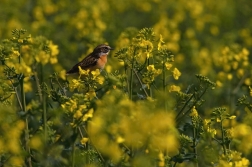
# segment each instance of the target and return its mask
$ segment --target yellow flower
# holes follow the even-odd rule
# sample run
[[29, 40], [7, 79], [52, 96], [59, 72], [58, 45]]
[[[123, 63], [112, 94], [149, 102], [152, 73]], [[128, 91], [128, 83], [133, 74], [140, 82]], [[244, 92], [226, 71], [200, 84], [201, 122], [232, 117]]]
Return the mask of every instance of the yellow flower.
[[147, 58], [147, 60], [150, 56], [150, 52], [147, 52], [146, 56]]
[[77, 108], [79, 109], [75, 112], [73, 117], [76, 119], [80, 119], [78, 118], [82, 117], [83, 113], [82, 115], [82, 110], [88, 107], [85, 105], [81, 105]]
[[93, 79], [94, 79], [98, 76], [100, 75], [100, 71], [101, 70], [97, 69], [96, 70], [91, 72], [92, 76], [93, 74]]
[[191, 117], [197, 117], [198, 115], [198, 113], [194, 105], [193, 107], [190, 114]]
[[233, 115], [228, 118], [230, 119], [235, 119], [236, 117], [237, 116]]
[[64, 110], [66, 108], [66, 104], [61, 104], [61, 106]]
[[178, 80], [181, 75], [181, 73], [177, 68], [173, 68], [175, 69], [171, 72], [173, 72], [173, 76], [175, 80]]
[[232, 138], [234, 137], [234, 129], [232, 127], [231, 129], [227, 129], [226, 131], [227, 137]]
[[20, 55], [19, 51], [17, 51], [12, 48], [13, 51], [12, 52], [14, 56], [19, 57]]
[[236, 138], [239, 137], [243, 137], [248, 135], [251, 134], [251, 127], [246, 124], [240, 124], [235, 127], [234, 128], [234, 135]]
[[78, 65], [79, 70], [79, 74], [82, 75], [88, 75], [90, 70], [88, 69], [89, 70], [84, 70], [79, 66]]
[[59, 50], [57, 45], [54, 45], [52, 41], [49, 41], [49, 43], [48, 47], [49, 47], [51, 52], [51, 56], [55, 56], [59, 54]]
[[123, 137], [119, 136], [118, 136], [116, 140], [117, 143], [123, 143], [125, 140]]
[[25, 75], [29, 75], [33, 72], [32, 71], [31, 67], [27, 65], [24, 61], [20, 61], [22, 62], [20, 64], [16, 64], [16, 68], [19, 73], [24, 73]]
[[217, 131], [216, 130], [211, 128], [207, 128], [207, 132], [211, 134], [211, 137], [214, 137], [217, 133]]
[[51, 65], [52, 64], [56, 64], [58, 61], [59, 60], [55, 57], [51, 57], [50, 60]]
[[155, 70], [154, 65], [149, 65], [148, 67], [147, 65], [147, 70], [150, 71], [154, 71]]
[[70, 126], [74, 128], [75, 126], [76, 128], [76, 124], [71, 122], [70, 125]]
[[31, 145], [29, 146], [35, 149], [37, 149], [41, 148], [42, 144], [43, 144], [41, 140], [38, 136], [33, 136], [35, 137], [32, 137], [29, 144]]
[[74, 113], [73, 117], [76, 119], [79, 119], [82, 115], [81, 109], [79, 109]]
[[55, 142], [56, 142], [60, 139], [61, 135], [57, 134], [56, 134], [55, 138]]
[[20, 157], [22, 156], [16, 156], [18, 155], [14, 156], [11, 156], [8, 160], [12, 167], [13, 166], [24, 166], [24, 162], [22, 158]]
[[87, 108], [87, 106], [85, 105], [81, 105], [78, 107], [82, 110]]
[[106, 65], [105, 69], [106, 67], [106, 72], [109, 73], [113, 72], [112, 71], [112, 66], [110, 65]]
[[163, 43], [165, 43], [163, 40], [163, 38], [161, 34], [160, 33], [160, 37], [158, 45], [158, 50], [160, 50]]
[[211, 123], [211, 119], [204, 119], [204, 125], [212, 124]]
[[23, 43], [23, 39], [18, 39], [19, 44], [20, 43]]
[[249, 85], [251, 85], [251, 79], [250, 78], [246, 78], [244, 82], [244, 84]]
[[[24, 88], [25, 92], [32, 92], [33, 88], [32, 90], [32, 86], [31, 82], [27, 82], [27, 80], [24, 84]], [[27, 76], [27, 78], [28, 78], [28, 77]]]
[[158, 156], [159, 158], [159, 160], [164, 160], [164, 155], [161, 151]]
[[229, 47], [226, 46], [222, 51], [222, 53], [223, 55], [228, 54], [230, 50]]
[[35, 56], [35, 60], [38, 62], [42, 63], [44, 65], [48, 63], [50, 56], [50, 55], [43, 51], [41, 51]]
[[159, 161], [159, 165], [157, 166], [161, 167], [165, 166], [165, 161], [164, 163], [165, 160], [164, 155], [161, 151], [158, 156], [159, 158], [158, 157]]
[[243, 77], [245, 72], [244, 69], [238, 69], [237, 72], [237, 76], [239, 77]]
[[178, 92], [182, 89], [180, 87], [175, 85], [171, 85], [169, 91], [170, 92]]
[[63, 70], [59, 72], [59, 77], [64, 80], [66, 80], [66, 70]]
[[67, 110], [71, 112], [73, 112], [77, 107], [77, 102], [71, 99], [70, 101], [66, 102], [66, 103], [61, 105], [62, 108]]
[[222, 87], [223, 85], [223, 83], [221, 81], [217, 80], [216, 83], [217, 87]]
[[96, 95], [95, 91], [90, 91], [86, 93], [87, 97], [91, 99], [92, 99], [97, 96]]
[[96, 80], [99, 84], [103, 84], [105, 79], [103, 78], [105, 77], [100, 76], [99, 77], [98, 76]]
[[146, 40], [142, 40], [141, 44], [139, 45], [143, 47], [143, 48], [147, 48], [146, 52], [147, 54], [147, 58], [151, 57], [150, 56], [150, 52], [151, 53], [153, 49], [153, 45], [150, 41]]
[[170, 69], [172, 66], [172, 64], [167, 62], [166, 61], [165, 66], [167, 69], [167, 70], [171, 70]]
[[147, 86], [149, 90], [150, 86], [149, 83], [153, 82], [151, 81], [153, 80], [148, 77], [144, 77], [142, 80], [144, 84], [145, 83]]
[[25, 127], [25, 123], [22, 121], [20, 120], [16, 122], [16, 128], [20, 129], [18, 130], [23, 130]]
[[87, 121], [88, 118], [92, 118], [93, 116], [94, 109], [92, 107], [83, 117], [82, 121]]
[[244, 49], [243, 47], [242, 52], [245, 56], [248, 56], [249, 54], [249, 50], [245, 48]]
[[216, 118], [216, 122], [221, 122], [221, 119], [220, 118]]
[[233, 78], [233, 75], [229, 73], [228, 75], [227, 73], [227, 79], [230, 80]]
[[77, 102], [73, 100], [70, 100], [71, 104], [70, 102], [70, 108], [71, 110], [69, 111], [74, 111], [77, 107]]
[[147, 99], [148, 101], [153, 102], [155, 101], [152, 97], [148, 96]]
[[[149, 72], [153, 72], [154, 76], [156, 76], [162, 73], [162, 70], [160, 69], [155, 69], [154, 65], [151, 65], [147, 66], [148, 73]], [[154, 78], [153, 77], [153, 79], [154, 79]]]
[[250, 165], [250, 161], [248, 159], [244, 158], [243, 157], [241, 161], [243, 166], [249, 166]]
[[72, 79], [70, 83], [70, 90], [72, 90], [80, 88], [82, 85], [80, 81], [75, 79]]
[[161, 69], [157, 69], [156, 71], [155, 69], [154, 76], [156, 76], [162, 73], [162, 70]]
[[239, 64], [237, 61], [233, 61], [235, 62], [232, 62], [232, 68], [235, 70], [238, 68]]
[[249, 85], [250, 95], [251, 97], [252, 95], [252, 89]]
[[84, 145], [88, 142], [89, 139], [84, 137], [84, 138], [81, 139], [80, 142], [83, 146]]

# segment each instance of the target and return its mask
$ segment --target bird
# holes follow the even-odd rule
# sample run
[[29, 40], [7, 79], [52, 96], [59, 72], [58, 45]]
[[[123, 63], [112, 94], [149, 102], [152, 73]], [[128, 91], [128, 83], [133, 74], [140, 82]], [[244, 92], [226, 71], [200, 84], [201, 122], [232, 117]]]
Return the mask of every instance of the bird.
[[91, 53], [82, 60], [73, 66], [70, 70], [66, 72], [67, 75], [72, 74], [80, 73], [79, 72], [79, 66], [84, 70], [88, 70], [92, 71], [98, 69], [101, 71], [102, 70], [103, 70], [107, 62], [107, 57], [110, 51], [114, 49], [109, 46], [110, 45], [103, 44], [101, 44], [94, 48], [94, 49], [92, 53]]

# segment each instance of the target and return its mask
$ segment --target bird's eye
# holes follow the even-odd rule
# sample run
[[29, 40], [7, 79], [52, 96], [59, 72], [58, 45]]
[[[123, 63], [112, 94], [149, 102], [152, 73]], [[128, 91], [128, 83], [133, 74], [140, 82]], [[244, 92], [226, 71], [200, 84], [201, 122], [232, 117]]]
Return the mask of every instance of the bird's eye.
[[102, 52], [106, 53], [109, 52], [109, 48], [108, 47], [104, 47], [103, 49], [102, 47]]

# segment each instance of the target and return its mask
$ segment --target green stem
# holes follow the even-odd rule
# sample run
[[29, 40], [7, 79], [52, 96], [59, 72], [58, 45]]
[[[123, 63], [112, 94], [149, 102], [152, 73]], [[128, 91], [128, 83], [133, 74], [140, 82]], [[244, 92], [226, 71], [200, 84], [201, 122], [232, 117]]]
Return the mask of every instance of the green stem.
[[[85, 128], [85, 134], [86, 132], [85, 136], [88, 137], [88, 122], [86, 122], [84, 128], [85, 126], [84, 130]], [[90, 158], [91, 160], [90, 154], [87, 154], [87, 161], [86, 161], [89, 165], [90, 163]], [[88, 142], [86, 143], [86, 147], [87, 153], [90, 149]]]
[[[28, 116], [27, 114], [25, 121], [26, 126], [25, 133], [25, 150], [27, 151], [28, 155], [27, 160], [26, 160], [28, 164], [29, 167], [32, 167], [31, 160], [30, 152], [29, 141], [29, 127], [28, 120]], [[24, 84], [24, 76], [21, 76], [21, 78], [19, 82], [20, 82], [21, 94], [21, 102], [23, 111], [26, 113], [26, 103], [25, 99]]]
[[[26, 162], [28, 167], [32, 167], [31, 159], [31, 155], [29, 143], [29, 129], [28, 116], [30, 115], [26, 114], [25, 123], [25, 149], [28, 154], [27, 159], [26, 157]], [[21, 96], [20, 100], [21, 98], [21, 103], [22, 107], [21, 107], [24, 113], [26, 113], [27, 112], [26, 107], [25, 93], [24, 88], [24, 74], [20, 74], [19, 78], [17, 79], [19, 79], [20, 89]], [[18, 45], [18, 50], [20, 54], [19, 59], [19, 65], [21, 62], [21, 45]], [[18, 31], [19, 35], [18, 33], [18, 39], [19, 39], [21, 35], [20, 30]], [[11, 70], [12, 72], [16, 74], [15, 71]], [[17, 93], [16, 96], [17, 94], [17, 99], [19, 100]], [[6, 66], [10, 69], [7, 65]]]
[[[86, 135], [89, 139], [87, 143], [87, 147], [88, 149], [88, 144], [91, 143], [89, 144], [93, 146], [91, 147], [93, 147], [99, 156], [102, 162], [105, 164], [105, 160], [102, 156], [101, 154], [94, 145], [92, 145], [92, 142], [91, 138], [89, 137], [87, 136], [89, 136], [87, 130], [88, 129], [84, 126], [81, 127], [84, 129], [84, 130], [86, 134]], [[84, 136], [82, 133], [80, 128], [78, 128], [81, 136], [82, 139]], [[87, 161], [88, 163], [89, 161], [89, 156]]]
[[20, 99], [18, 93], [17, 89], [13, 84], [12, 80], [10, 80], [10, 81], [15, 92], [16, 97], [21, 110], [23, 111], [23, 107]]
[[165, 74], [166, 76], [165, 70], [165, 66], [163, 61], [163, 90], [165, 93], [166, 87], [166, 83]]
[[[80, 127], [78, 127], [78, 130], [82, 140], [83, 137], [84, 139], [84, 136], [82, 132]], [[90, 164], [89, 161], [90, 157], [89, 159], [89, 154], [86, 154], [85, 159], [86, 157], [86, 164]], [[87, 153], [88, 151], [88, 142], [90, 141], [90, 137], [89, 140], [85, 145], [85, 149]], [[87, 131], [84, 125], [83, 127], [85, 134], [85, 136], [88, 137]], [[97, 151], [98, 155], [100, 155], [99, 152], [98, 153]]]
[[132, 100], [133, 89], [132, 91], [133, 87], [133, 64], [132, 67], [130, 75], [130, 93], [129, 91], [130, 95], [130, 99]]
[[59, 76], [55, 75], [56, 82], [57, 82], [60, 88], [66, 97], [66, 92], [60, 83], [58, 79], [58, 77]]
[[42, 92], [40, 85], [37, 71], [34, 65], [33, 69], [35, 80], [38, 91], [38, 93], [40, 101], [41, 103], [43, 101]]
[[225, 134], [224, 136], [224, 131], [223, 122], [222, 124], [223, 120], [221, 120], [221, 125], [222, 139], [222, 148], [223, 146], [224, 155], [228, 154], [227, 153], [227, 151], [225, 145], [225, 139], [224, 138]]
[[176, 118], [177, 122], [179, 120], [179, 116], [183, 113], [184, 116], [186, 114], [184, 113], [183, 112], [183, 111], [192, 99], [194, 95], [193, 93], [188, 100], [186, 102], [177, 115]]
[[133, 69], [136, 76], [138, 80], [141, 85], [141, 87], [143, 90], [147, 98], [149, 96], [147, 92], [144, 87], [143, 83], [142, 83], [140, 78], [135, 69]]
[[132, 100], [133, 88], [133, 78], [134, 68], [135, 54], [136, 48], [134, 51], [134, 55], [133, 56], [131, 68], [130, 79], [130, 90], [129, 94], [130, 100]]
[[[72, 162], [71, 166], [74, 167], [75, 167], [75, 141], [73, 141], [72, 146], [72, 156], [71, 154], [72, 158]], [[75, 130], [74, 128], [74, 132], [75, 134]]]
[[72, 167], [76, 166], [75, 165], [75, 142], [73, 142], [72, 145]]
[[[149, 96], [152, 97], [153, 97], [152, 92], [152, 85], [150, 85], [149, 90]], [[150, 64], [150, 59], [148, 57], [147, 62], [147, 66], [151, 65]]]
[[193, 147], [192, 145], [193, 149], [195, 162], [194, 163], [195, 165], [193, 166], [198, 167], [197, 153], [196, 144], [196, 132], [197, 134], [196, 130], [197, 131], [195, 127], [193, 127]]
[[47, 109], [46, 102], [47, 100], [46, 93], [43, 93], [43, 115], [44, 129], [44, 143], [46, 147], [47, 135], [47, 125], [46, 127], [47, 121]]
[[164, 107], [165, 111], [167, 111], [167, 107], [166, 98], [167, 100], [166, 95], [167, 95], [166, 92], [166, 80], [165, 76], [166, 76], [165, 61], [165, 56], [163, 56], [163, 65], [162, 63], [163, 68], [162, 66], [163, 70], [162, 72], [163, 76], [162, 74], [163, 80], [163, 85], [164, 99]]
[[[22, 111], [24, 111], [23, 108], [21, 101], [19, 97], [17, 89], [14, 85], [12, 80], [10, 78], [9, 81], [10, 81], [15, 92], [16, 97], [20, 107]], [[16, 74], [14, 75], [17, 75], [14, 70], [9, 67], [5, 62], [2, 62], [2, 64], [6, 66], [8, 69], [14, 73]]]
[[[44, 132], [44, 143], [46, 147], [47, 135], [47, 104], [46, 106], [47, 102], [47, 96], [45, 91], [42, 92], [39, 82], [39, 79], [37, 73], [35, 75], [36, 82], [38, 89], [38, 91], [40, 95], [40, 101], [42, 102], [43, 110], [43, 116]], [[40, 64], [40, 79], [42, 84], [44, 82], [43, 73], [43, 66], [44, 65]]]
[[[18, 44], [18, 50], [20, 54], [18, 58], [19, 60], [19, 65], [21, 62], [21, 46], [22, 45]], [[21, 35], [21, 33], [19, 29], [18, 39], [20, 39]]]
[[72, 167], [76, 166], [75, 165], [75, 142], [73, 142], [72, 147]]
[[127, 86], [128, 94], [130, 91], [130, 83], [129, 85], [130, 81], [129, 80], [127, 67], [125, 65], [125, 76], [128, 76], [126, 78]]
[[[188, 112], [190, 112], [194, 105], [195, 107], [196, 104], [202, 97], [206, 92], [208, 88], [205, 88], [201, 95], [200, 94], [199, 98], [196, 99], [191, 106], [186, 112], [182, 113], [184, 112], [183, 111], [187, 105], [191, 100], [195, 94], [194, 92], [191, 97], [189, 99], [185, 104], [181, 110], [179, 112], [176, 117], [176, 120], [178, 124], [180, 122], [182, 117], [185, 115], [187, 115]], [[179, 114], [180, 115], [183, 113], [183, 115], [179, 118]]]

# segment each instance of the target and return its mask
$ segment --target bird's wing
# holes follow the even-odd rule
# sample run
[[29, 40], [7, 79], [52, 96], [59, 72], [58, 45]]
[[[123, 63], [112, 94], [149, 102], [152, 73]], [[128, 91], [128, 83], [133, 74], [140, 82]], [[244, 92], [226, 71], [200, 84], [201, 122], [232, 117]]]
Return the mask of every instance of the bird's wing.
[[98, 58], [90, 55], [89, 55], [86, 57], [81, 61], [72, 67], [67, 73], [68, 74], [78, 73], [79, 71], [78, 65], [79, 66], [83, 69], [85, 70], [87, 70], [85, 69], [90, 68], [96, 65], [97, 64]]

